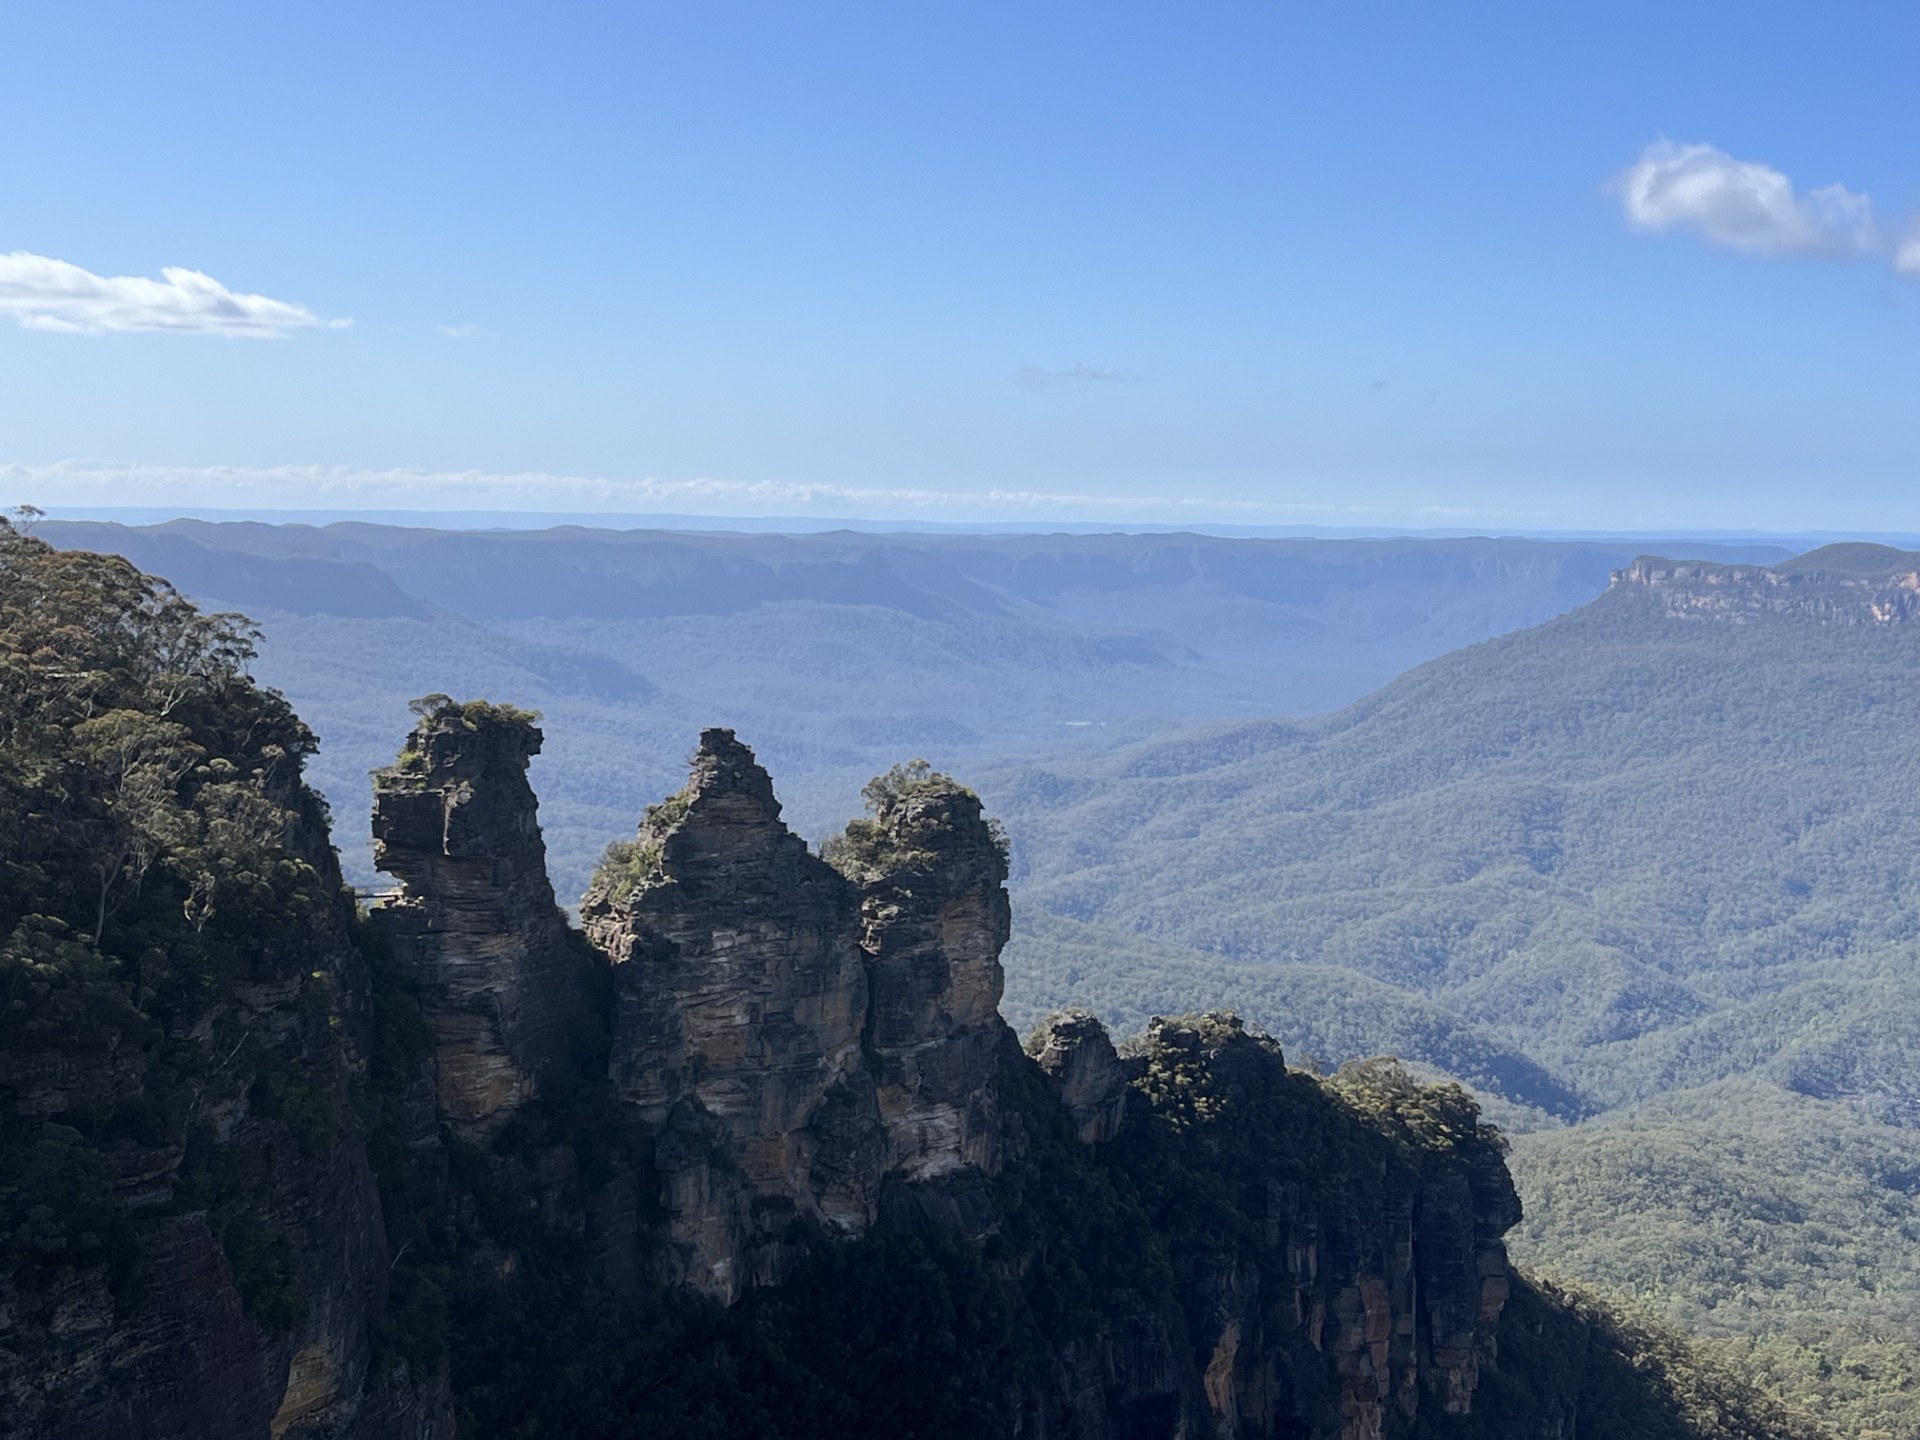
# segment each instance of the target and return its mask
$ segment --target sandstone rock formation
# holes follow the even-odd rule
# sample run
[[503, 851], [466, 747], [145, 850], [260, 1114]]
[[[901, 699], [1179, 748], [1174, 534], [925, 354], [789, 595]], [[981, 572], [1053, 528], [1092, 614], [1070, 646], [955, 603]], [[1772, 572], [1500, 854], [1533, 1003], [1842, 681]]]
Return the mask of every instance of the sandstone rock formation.
[[[1507, 1256], [1499, 1238], [1519, 1219], [1519, 1205], [1496, 1146], [1475, 1143], [1462, 1150], [1427, 1152], [1371, 1141], [1373, 1154], [1344, 1178], [1253, 1153], [1274, 1143], [1267, 1124], [1276, 1109], [1299, 1143], [1350, 1123], [1327, 1110], [1317, 1082], [1285, 1070], [1277, 1043], [1250, 1033], [1231, 1015], [1153, 1021], [1144, 1039], [1139, 1096], [1152, 1096], [1152, 1109], [1198, 1134], [1216, 1131], [1207, 1144], [1242, 1146], [1248, 1170], [1266, 1171], [1259, 1242], [1249, 1251], [1197, 1236], [1172, 1236], [1192, 1358], [1173, 1356], [1198, 1372], [1198, 1392], [1180, 1396], [1192, 1433], [1226, 1435], [1298, 1434], [1360, 1440], [1412, 1434], [1421, 1413], [1469, 1415], [1482, 1367], [1496, 1359], [1495, 1331], [1507, 1293]], [[1065, 1027], [1083, 1047], [1100, 1048], [1084, 1019]]]
[[567, 922], [554, 901], [527, 768], [543, 739], [529, 715], [477, 702], [462, 706], [437, 696], [409, 738], [396, 764], [374, 776], [375, 863], [401, 884], [374, 912], [405, 971], [417, 986], [425, 1017], [436, 1037], [437, 1100], [449, 1123], [474, 1133], [498, 1124], [536, 1092], [542, 1072], [563, 1059], [572, 1030], [586, 1014], [586, 961], [569, 936]]
[[1920, 617], [1920, 553], [1867, 544], [1830, 545], [1772, 566], [1670, 560], [1648, 555], [1612, 575], [1611, 589], [1615, 594], [1643, 599], [1675, 618], [1715, 618], [1739, 623], [1758, 615], [1787, 616], [1829, 625], [1879, 627], [1903, 624]]
[[1083, 1143], [1096, 1144], [1116, 1137], [1124, 1120], [1131, 1078], [1128, 1067], [1121, 1062], [1103, 1025], [1084, 1010], [1072, 1010], [1051, 1016], [1040, 1033], [1032, 1054], [1039, 1067], [1058, 1084], [1062, 1101], [1071, 1116], [1078, 1137]]
[[[132, 1436], [153, 1440], [453, 1440], [444, 1376], [391, 1374], [376, 1368], [373, 1329], [385, 1304], [392, 1252], [348, 1085], [364, 1073], [369, 1038], [365, 971], [348, 932], [352, 917], [319, 806], [290, 770], [270, 790], [290, 815], [277, 852], [307, 877], [285, 902], [287, 923], [244, 936], [243, 981], [213, 987], [192, 1025], [158, 1048], [159, 1037], [128, 1010], [104, 1054], [74, 1049], [80, 1035], [50, 1026], [44, 1047], [9, 1045], [0, 1072], [0, 1148], [21, 1142], [23, 1117], [47, 1117], [76, 1167], [74, 1199], [110, 1252], [89, 1263], [48, 1248], [53, 1265], [15, 1268], [29, 1237], [9, 1234], [0, 1276], [0, 1433], [23, 1440]], [[146, 1118], [132, 1135], [106, 1129], [93, 1159], [69, 1120], [119, 1104]]]
[[615, 1015], [610, 1069], [618, 1092], [653, 1133], [676, 1278], [730, 1300], [746, 1285], [778, 1280], [795, 1222], [812, 1221], [835, 1233], [859, 1233], [871, 1220], [885, 1163], [873, 1080], [861, 1043], [869, 1005], [866, 964], [857, 942], [855, 897], [847, 882], [784, 826], [770, 780], [729, 730], [704, 731], [687, 789], [647, 814], [635, 843], [613, 847], [580, 911], [589, 935], [615, 963]]
[[977, 796], [917, 766], [899, 768], [866, 788], [872, 817], [854, 822], [829, 853], [860, 886], [860, 944], [869, 959], [870, 994], [865, 1035], [869, 1052], [875, 1059], [889, 1170], [908, 1180], [930, 1180], [970, 1166], [990, 1175], [1000, 1167], [1001, 1130], [994, 1079], [998, 1052], [1013, 1038], [997, 1011], [1005, 983], [999, 957], [1011, 933], [1006, 861]]
[[1004, 859], [973, 794], [921, 769], [876, 798], [874, 818], [855, 823], [830, 866], [784, 826], [769, 778], [730, 730], [704, 731], [687, 788], [644, 816], [636, 841], [614, 846], [581, 907], [588, 934], [616, 964], [611, 1070], [618, 1092], [652, 1134], [676, 1277], [730, 1301], [747, 1285], [776, 1281], [808, 1227], [854, 1236], [873, 1225], [883, 1185], [997, 1170], [1001, 1130], [995, 1094], [996, 1068], [1009, 1035], [997, 1012], [1009, 920]]

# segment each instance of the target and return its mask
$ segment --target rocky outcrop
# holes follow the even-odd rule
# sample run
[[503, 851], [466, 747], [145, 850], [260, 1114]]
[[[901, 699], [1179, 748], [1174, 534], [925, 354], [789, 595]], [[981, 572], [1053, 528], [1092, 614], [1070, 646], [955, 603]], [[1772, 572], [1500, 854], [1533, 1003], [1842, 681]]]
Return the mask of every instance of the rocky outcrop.
[[994, 1076], [997, 1052], [1012, 1036], [997, 1011], [1005, 983], [999, 957], [1011, 931], [1006, 859], [975, 794], [919, 767], [902, 767], [867, 787], [872, 817], [854, 823], [840, 843], [828, 849], [860, 887], [860, 944], [869, 961], [870, 996], [864, 1035], [875, 1065], [889, 1171], [911, 1181], [935, 1179], [969, 1166], [990, 1175], [999, 1169], [1002, 1134]]
[[[1098, 1020], [1084, 1013], [1055, 1016], [1036, 1036], [1032, 1060], [1019, 1053], [997, 1011], [1008, 922], [1003, 851], [974, 794], [920, 765], [898, 768], [867, 787], [868, 813], [816, 857], [784, 827], [769, 778], [729, 730], [705, 731], [686, 790], [648, 811], [634, 840], [612, 847], [581, 909], [589, 934], [616, 964], [611, 1076], [622, 1100], [651, 1137], [651, 1183], [665, 1218], [666, 1275], [730, 1303], [750, 1286], [782, 1282], [818, 1238], [904, 1230], [981, 1235], [1006, 1220], [985, 1181], [1030, 1154], [1057, 1122], [1083, 1157], [1052, 1164], [1112, 1166], [1112, 1185], [1165, 1169], [1221, 1170], [1222, 1195], [1257, 1195], [1220, 1227], [1133, 1241], [1167, 1248], [1178, 1320], [1143, 1294], [1113, 1297], [1097, 1332], [1063, 1351], [1061, 1376], [1026, 1400], [1035, 1429], [1096, 1437], [1127, 1434], [1304, 1435], [1370, 1440], [1407, 1433], [1421, 1413], [1466, 1414], [1493, 1345], [1508, 1274], [1500, 1237], [1518, 1216], [1504, 1166], [1492, 1145], [1429, 1151], [1363, 1126], [1319, 1081], [1287, 1070], [1277, 1046], [1226, 1016], [1154, 1022], [1137, 1057], [1123, 1061]], [[1293, 1152], [1312, 1149], [1347, 1168], [1320, 1174]], [[1251, 1246], [1222, 1243], [1233, 1232], [1258, 1237]]]
[[1616, 596], [1652, 603], [1674, 619], [1714, 619], [1740, 624], [1761, 616], [1782, 616], [1842, 627], [1886, 627], [1920, 618], [1920, 553], [1868, 545], [1834, 545], [1770, 567], [1642, 557], [1613, 575], [1611, 587]]
[[374, 776], [375, 864], [399, 882], [399, 889], [373, 912], [418, 995], [437, 1044], [434, 1058], [438, 1104], [448, 1122], [465, 1133], [478, 1133], [501, 1123], [538, 1091], [542, 1072], [564, 1061], [573, 1031], [587, 1011], [587, 964], [554, 900], [527, 769], [543, 738], [528, 714], [479, 702], [462, 705], [435, 696], [395, 764]]
[[645, 815], [635, 840], [612, 846], [580, 911], [589, 935], [616, 964], [611, 1073], [619, 1095], [654, 1136], [654, 1159], [669, 1230], [670, 1274], [724, 1300], [781, 1277], [807, 1233], [860, 1235], [874, 1223], [885, 1186], [997, 1172], [1003, 1155], [996, 1075], [1010, 1034], [997, 1012], [1003, 981], [998, 957], [1010, 932], [1004, 856], [974, 794], [923, 767], [904, 769], [868, 787], [873, 816], [854, 823], [826, 863], [784, 826], [769, 777], [730, 730], [704, 731], [687, 788]]
[[610, 1070], [618, 1094], [652, 1133], [673, 1277], [730, 1301], [747, 1285], [777, 1281], [791, 1253], [796, 1227], [812, 1223], [831, 1233], [861, 1233], [872, 1220], [886, 1160], [873, 1075], [861, 1043], [869, 1006], [866, 962], [858, 943], [856, 895], [846, 881], [785, 827], [768, 776], [729, 730], [704, 731], [687, 789], [647, 814], [635, 841], [612, 848], [580, 910], [589, 935], [615, 963], [615, 1009]]
[[1038, 1066], [1058, 1085], [1061, 1099], [1072, 1120], [1077, 1137], [1085, 1144], [1096, 1144], [1116, 1137], [1124, 1120], [1131, 1079], [1130, 1068], [1122, 1063], [1106, 1030], [1096, 1018], [1084, 1010], [1073, 1010], [1050, 1016], [1029, 1048]]
[[[1188, 1429], [1163, 1432], [1239, 1436], [1293, 1435], [1363, 1440], [1414, 1434], [1423, 1415], [1469, 1415], [1483, 1366], [1495, 1361], [1497, 1324], [1507, 1293], [1508, 1262], [1500, 1238], [1519, 1218], [1519, 1206], [1495, 1141], [1464, 1124], [1444, 1149], [1400, 1142], [1391, 1119], [1378, 1128], [1358, 1126], [1355, 1114], [1311, 1077], [1286, 1070], [1278, 1046], [1227, 1014], [1153, 1021], [1142, 1043], [1130, 1127], [1163, 1127], [1161, 1149], [1139, 1134], [1133, 1143], [1180, 1157], [1197, 1180], [1216, 1166], [1215, 1153], [1234, 1157], [1220, 1177], [1250, 1190], [1234, 1214], [1258, 1236], [1249, 1246], [1225, 1244], [1226, 1232], [1168, 1233], [1188, 1342], [1175, 1367], [1188, 1380], [1171, 1391]], [[1055, 1030], [1082, 1052], [1101, 1053], [1097, 1023], [1078, 1016]], [[1138, 1162], [1124, 1137], [1113, 1162], [1124, 1169]], [[1282, 1141], [1317, 1156], [1311, 1165], [1279, 1152]], [[1056, 1055], [1071, 1056], [1069, 1045], [1048, 1046]]]
[[[730, 731], [704, 733], [689, 784], [610, 851], [582, 911], [603, 958], [590, 957], [554, 907], [526, 767], [541, 738], [524, 712], [433, 696], [398, 763], [375, 778], [377, 857], [401, 887], [361, 928], [343, 888], [322, 805], [298, 776], [313, 737], [236, 668], [245, 636], [211, 622], [201, 687], [182, 702], [180, 638], [201, 633], [175, 599], [109, 566], [101, 587], [0, 588], [0, 720], [0, 1074], [0, 1431], [29, 1440], [453, 1440], [453, 1385], [466, 1434], [676, 1433], [823, 1436], [968, 1434], [1108, 1440], [1259, 1436], [1274, 1440], [1488, 1440], [1586, 1423], [1564, 1361], [1574, 1345], [1607, 1384], [1633, 1385], [1639, 1350], [1556, 1323], [1553, 1297], [1521, 1284], [1501, 1347], [1494, 1340], [1513, 1285], [1500, 1240], [1519, 1214], [1498, 1141], [1458, 1087], [1419, 1087], [1392, 1063], [1350, 1067], [1328, 1081], [1287, 1069], [1277, 1044], [1222, 1014], [1156, 1021], [1122, 1059], [1091, 1016], [1056, 1016], [1027, 1057], [996, 1014], [1008, 921], [1003, 845], [971, 792], [915, 763], [868, 786], [868, 813], [818, 857], [786, 829], [768, 777]], [[88, 662], [86, 647], [152, 623], [147, 668]], [[124, 780], [140, 777], [139, 806], [76, 804], [74, 779]], [[77, 662], [118, 697], [61, 712]], [[0, 542], [0, 572], [35, 582], [42, 554]], [[1484, 1387], [1486, 1368], [1532, 1346], [1534, 1367]], [[767, 1285], [733, 1316], [660, 1280], [727, 1302]]]
[[[368, 1043], [366, 975], [349, 934], [351, 915], [317, 802], [290, 776], [275, 788], [289, 820], [277, 854], [308, 877], [284, 900], [286, 923], [249, 934], [237, 966], [247, 979], [218, 986], [192, 1024], [167, 1040], [133, 1021], [98, 1053], [60, 1051], [76, 1037], [56, 1034], [48, 1050], [13, 1049], [0, 1079], [0, 1143], [24, 1140], [23, 1116], [63, 1137], [96, 1260], [78, 1263], [49, 1246], [50, 1264], [0, 1274], [0, 1432], [25, 1440], [78, 1440], [121, 1435], [167, 1440], [453, 1440], [444, 1376], [382, 1372], [372, 1334], [386, 1302], [391, 1250], [349, 1088], [364, 1078]], [[112, 1126], [90, 1152], [68, 1122], [75, 1103], [141, 1116], [139, 1127]]]

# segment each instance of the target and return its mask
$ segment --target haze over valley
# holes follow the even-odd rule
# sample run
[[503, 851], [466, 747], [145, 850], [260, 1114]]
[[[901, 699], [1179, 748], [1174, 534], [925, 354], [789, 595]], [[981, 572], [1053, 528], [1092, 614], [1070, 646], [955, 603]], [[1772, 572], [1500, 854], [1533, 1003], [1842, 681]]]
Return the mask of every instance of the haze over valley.
[[1909, 4], [1291, 5], [1130, 0], [323, 5], [12, 0], [5, 9], [0, 206], [0, 1438], [38, 1440], [1920, 1440], [1920, 106], [1920, 12]]
[[[916, 757], [973, 782], [1009, 834], [1014, 923], [1002, 1011], [1021, 1034], [1063, 1008], [1082, 1007], [1125, 1036], [1163, 1015], [1228, 1008], [1277, 1035], [1295, 1062], [1330, 1067], [1384, 1053], [1469, 1085], [1510, 1136], [1527, 1217], [1516, 1246], [1529, 1261], [1639, 1298], [1854, 1435], [1906, 1424], [1917, 1404], [1902, 1376], [1920, 1363], [1920, 1272], [1902, 1258], [1920, 1237], [1911, 1184], [1920, 1101], [1913, 1051], [1920, 830], [1900, 798], [1920, 763], [1912, 733], [1920, 553], [1842, 543], [1791, 556], [1780, 546], [1672, 541], [1662, 547], [1527, 539], [1256, 540], [1184, 535], [777, 535], [565, 529], [518, 533], [182, 522], [144, 529], [58, 522], [40, 533], [169, 571], [207, 608], [247, 610], [263, 627], [257, 673], [285, 691], [322, 741], [310, 770], [331, 801], [350, 878], [384, 888], [351, 824], [416, 694], [482, 695], [540, 709], [547, 742], [532, 770], [557, 893], [579, 895], [604, 847], [674, 788], [688, 734], [723, 719], [774, 763], [789, 822], [816, 839], [838, 831], [864, 778]], [[1772, 1205], [1782, 1214], [1727, 1237], [1692, 1198], [1705, 1182], [1729, 1214]]]

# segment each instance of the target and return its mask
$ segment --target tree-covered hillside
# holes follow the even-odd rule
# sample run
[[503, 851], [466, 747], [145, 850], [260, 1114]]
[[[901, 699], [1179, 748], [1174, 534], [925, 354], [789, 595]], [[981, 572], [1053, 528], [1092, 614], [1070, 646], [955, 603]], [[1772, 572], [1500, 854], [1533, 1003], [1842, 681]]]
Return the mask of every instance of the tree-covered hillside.
[[1528, 1198], [1528, 1215], [1512, 1239], [1517, 1256], [1625, 1293], [1698, 1337], [1718, 1341], [1725, 1360], [1827, 1418], [1840, 1433], [1862, 1440], [1891, 1440], [1920, 1432], [1920, 1134], [1875, 1122], [1848, 1105], [1809, 1099], [1760, 1080], [1739, 1079], [1653, 1101], [1576, 1129], [1526, 1136], [1514, 1152], [1515, 1177]]
[[[1804, 1082], [1831, 1090], [1904, 1091], [1910, 1082], [1888, 1044], [1872, 1050], [1869, 1079], [1825, 1043], [1852, 997], [1898, 990], [1920, 930], [1920, 812], [1901, 799], [1920, 787], [1920, 744], [1910, 719], [1920, 698], [1920, 624], [1840, 625], [1801, 615], [1675, 616], [1645, 587], [1621, 586], [1569, 616], [1434, 660], [1324, 723], [1228, 728], [1074, 769], [1009, 771], [984, 786], [1017, 833], [1015, 865], [1026, 904], [1070, 919], [1256, 965], [1310, 964], [1351, 970], [1440, 1006], [1459, 1022], [1484, 1027], [1605, 1106], [1797, 1055]], [[1173, 985], [1156, 1002], [1177, 1007], [1190, 998]], [[1857, 1021], [1873, 1030], [1878, 1000]]]
[[1920, 555], [1845, 546], [1772, 568], [1641, 564], [1603, 598], [1553, 622], [1439, 658], [1325, 722], [1214, 729], [1077, 768], [1028, 769], [990, 778], [983, 791], [1010, 817], [1027, 926], [1009, 992], [1011, 1010], [1072, 1002], [1126, 1018], [1220, 994], [1301, 1047], [1335, 1062], [1382, 1048], [1471, 1081], [1517, 1131], [1516, 1170], [1528, 1209], [1521, 1254], [1549, 1269], [1623, 1292], [1712, 1337], [1787, 1397], [1813, 1403], [1850, 1436], [1911, 1434], [1920, 1336], [1910, 1261], [1920, 1229], [1913, 1123], [1920, 1117], [1920, 812], [1907, 799], [1920, 788], [1920, 635], [1909, 581]]
[[[892, 1437], [1108, 1432], [1158, 1439], [1204, 1416], [1302, 1438], [1369, 1430], [1410, 1440], [1601, 1432], [1678, 1440], [1827, 1440], [1828, 1433], [1667, 1329], [1597, 1299], [1510, 1274], [1497, 1241], [1518, 1216], [1501, 1139], [1458, 1085], [1424, 1085], [1389, 1061], [1351, 1066], [1323, 1079], [1288, 1066], [1276, 1042], [1218, 1013], [1160, 1022], [1118, 1056], [1101, 1036], [1074, 1083], [1022, 1053], [1002, 1027], [990, 1069], [1006, 1164], [922, 1182], [895, 1173], [863, 1239], [806, 1231], [791, 1266], [733, 1306], [655, 1280], [667, 1146], [624, 1110], [607, 1074], [605, 987], [581, 993], [580, 1032], [504, 1126], [461, 1130], [436, 1099], [440, 1047], [472, 1035], [471, 1011], [441, 1033], [387, 927], [352, 911], [329, 847], [326, 810], [299, 777], [313, 739], [283, 700], [248, 678], [249, 625], [236, 616], [203, 616], [166, 585], [110, 557], [54, 551], [0, 523], [0, 1280], [0, 1430], [40, 1440], [123, 1433], [172, 1440], [478, 1435]], [[525, 711], [435, 700], [429, 720], [527, 727]], [[1104, 1139], [1083, 1134], [1066, 1098], [1079, 1081], [1099, 1090]], [[478, 943], [461, 956], [471, 970], [508, 947]], [[1063, 1032], [1093, 1045], [1083, 1016]]]

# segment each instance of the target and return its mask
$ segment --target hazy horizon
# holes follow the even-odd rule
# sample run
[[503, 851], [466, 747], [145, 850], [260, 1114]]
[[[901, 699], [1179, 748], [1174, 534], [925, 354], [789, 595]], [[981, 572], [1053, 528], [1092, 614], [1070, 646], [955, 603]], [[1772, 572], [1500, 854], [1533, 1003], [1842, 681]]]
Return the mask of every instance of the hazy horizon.
[[1902, 105], [1915, 22], [1908, 7], [1869, 5], [1843, 24], [1785, 5], [1721, 13], [1632, 3], [1602, 11], [1216, 8], [1203, 17], [1143, 4], [937, 9], [561, 6], [534, 13], [335, 5], [324, 13], [200, 4], [157, 11], [32, 3], [11, 7], [0, 292], [0, 504], [648, 513], [720, 516], [1636, 533], [1920, 531], [1920, 408], [1913, 407], [1920, 266], [1920, 122]]

